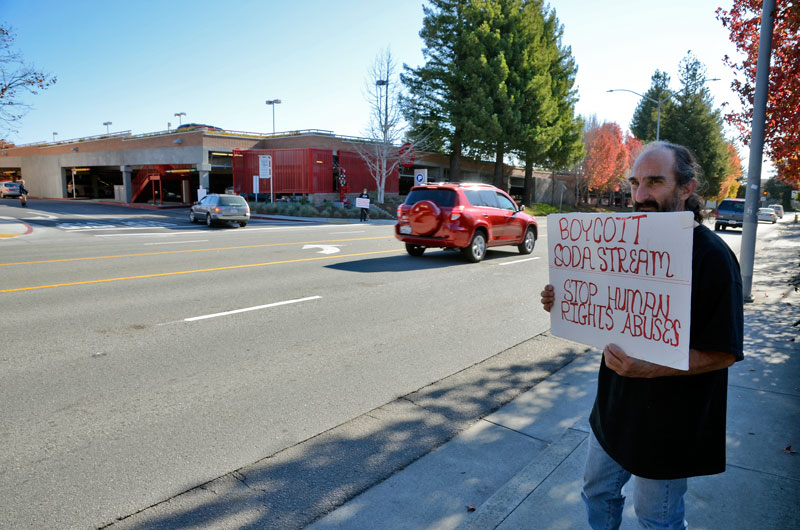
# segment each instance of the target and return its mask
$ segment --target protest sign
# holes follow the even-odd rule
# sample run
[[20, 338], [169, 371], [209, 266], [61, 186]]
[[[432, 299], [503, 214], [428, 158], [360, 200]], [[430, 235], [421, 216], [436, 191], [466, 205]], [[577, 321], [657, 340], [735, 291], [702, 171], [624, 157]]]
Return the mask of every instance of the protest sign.
[[555, 288], [555, 303], [550, 312], [551, 330], [554, 335], [602, 349], [609, 343], [617, 344], [631, 357], [682, 370], [688, 370], [692, 268], [693, 214], [689, 212], [674, 212], [666, 213], [639, 212], [599, 214], [581, 213], [549, 215], [547, 219], [548, 253], [550, 282]]
[[369, 208], [370, 206], [370, 200], [371, 199], [358, 197], [357, 199], [356, 197], [356, 207], [361, 208]]

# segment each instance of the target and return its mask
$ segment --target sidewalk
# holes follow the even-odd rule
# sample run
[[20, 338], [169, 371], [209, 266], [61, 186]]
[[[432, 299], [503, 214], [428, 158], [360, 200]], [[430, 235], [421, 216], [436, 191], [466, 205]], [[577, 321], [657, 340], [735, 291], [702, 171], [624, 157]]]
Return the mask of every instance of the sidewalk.
[[[588, 528], [580, 492], [588, 431], [588, 415], [593, 401], [600, 352], [592, 351], [582, 355], [499, 410], [480, 420], [444, 445], [310, 525], [312, 530], [335, 529], [571, 529]], [[800, 529], [800, 455], [787, 450], [787, 446], [800, 453], [800, 346], [798, 342], [800, 296], [788, 282], [800, 272], [800, 225], [782, 223], [770, 239], [759, 241], [753, 280], [754, 302], [745, 305], [745, 360], [730, 368], [729, 383], [726, 474], [691, 479], [686, 497], [688, 519], [691, 529]], [[622, 529], [639, 528], [631, 505], [627, 502]]]

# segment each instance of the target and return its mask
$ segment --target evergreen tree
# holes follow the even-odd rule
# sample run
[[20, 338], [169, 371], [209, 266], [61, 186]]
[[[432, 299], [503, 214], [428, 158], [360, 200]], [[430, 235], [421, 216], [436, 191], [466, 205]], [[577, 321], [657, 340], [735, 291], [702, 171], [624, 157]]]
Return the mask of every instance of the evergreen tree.
[[571, 167], [585, 155], [583, 139], [584, 122], [575, 116], [575, 105], [577, 101], [577, 92], [574, 86], [577, 66], [571, 52], [571, 47], [562, 45], [563, 26], [558, 21], [555, 10], [551, 10], [546, 16], [544, 28], [547, 41], [550, 47], [556, 50], [556, 58], [549, 66], [551, 93], [551, 100], [555, 106], [555, 115], [552, 121], [546, 122], [547, 127], [540, 131], [538, 138], [540, 148], [548, 144], [544, 151], [538, 154], [535, 150], [525, 155], [525, 193], [524, 200], [531, 204], [535, 192], [532, 188], [532, 170], [533, 162], [552, 168], [554, 180], [556, 171]]
[[424, 137], [428, 143], [450, 154], [450, 180], [461, 180], [460, 163], [466, 134], [473, 137], [478, 126], [470, 112], [476, 110], [465, 102], [470, 94], [465, 70], [467, 59], [472, 52], [467, 44], [469, 31], [467, 18], [471, 9], [469, 0], [430, 0], [430, 6], [423, 6], [424, 18], [420, 35], [426, 47], [422, 50], [426, 63], [415, 69], [404, 64], [405, 73], [400, 77], [409, 92], [402, 102], [404, 116], [410, 127], [409, 137]]
[[504, 156], [521, 132], [521, 93], [523, 89], [523, 54], [526, 48], [525, 38], [521, 28], [522, 20], [522, 0], [472, 0], [471, 9], [466, 10], [468, 31], [466, 37], [469, 53], [465, 55], [465, 70], [469, 93], [463, 104], [473, 118], [469, 122], [480, 126], [476, 130], [465, 129], [465, 143], [469, 144], [470, 152], [480, 158], [495, 158], [494, 184], [505, 189]]
[[727, 143], [724, 138], [721, 112], [713, 108], [713, 102], [710, 92], [706, 86], [706, 71], [704, 66], [690, 51], [680, 64], [679, 72], [682, 89], [674, 95], [677, 103], [666, 116], [662, 115], [661, 124], [661, 139], [686, 146], [693, 150], [704, 173], [704, 185], [698, 191], [703, 197], [713, 197], [718, 195], [725, 176], [728, 157]]
[[[657, 137], [658, 111], [658, 106], [656, 102], [661, 101], [661, 125], [665, 120], [665, 116], [669, 114], [674, 105], [671, 99], [671, 92], [668, 87], [671, 79], [667, 73], [656, 70], [651, 79], [651, 86], [645, 94], [646, 98], [642, 98], [634, 113], [630, 126], [631, 131], [635, 137], [644, 142], [655, 141]], [[653, 101], [646, 99], [650, 97]]]

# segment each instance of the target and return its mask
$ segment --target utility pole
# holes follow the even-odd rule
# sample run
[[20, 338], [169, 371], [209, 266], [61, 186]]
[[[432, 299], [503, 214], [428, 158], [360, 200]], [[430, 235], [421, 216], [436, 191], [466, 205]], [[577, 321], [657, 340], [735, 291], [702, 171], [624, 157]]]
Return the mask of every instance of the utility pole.
[[757, 218], [765, 127], [771, 53], [775, 11], [775, 0], [764, 0], [762, 10], [759, 49], [757, 64], [756, 83], [753, 105], [753, 113], [745, 207], [740, 255], [740, 262], [743, 287], [743, 297], [746, 302], [752, 302], [752, 284], [757, 227]]

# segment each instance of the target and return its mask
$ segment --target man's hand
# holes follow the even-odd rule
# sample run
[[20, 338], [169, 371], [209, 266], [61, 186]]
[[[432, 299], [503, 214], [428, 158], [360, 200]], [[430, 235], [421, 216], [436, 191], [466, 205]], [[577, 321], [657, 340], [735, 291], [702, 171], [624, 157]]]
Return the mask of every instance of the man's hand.
[[554, 288], [552, 285], [548, 284], [541, 293], [541, 302], [544, 310], [549, 312], [554, 304], [555, 299]]
[[647, 378], [671, 375], [676, 371], [672, 369], [628, 356], [622, 349], [613, 344], [609, 344], [603, 350], [606, 366], [621, 376], [635, 378]]
[[670, 376], [693, 375], [727, 368], [735, 362], [736, 358], [733, 354], [713, 351], [689, 350], [689, 371], [679, 370], [630, 357], [617, 345], [609, 344], [603, 350], [606, 366], [618, 374], [625, 377], [648, 378]]

